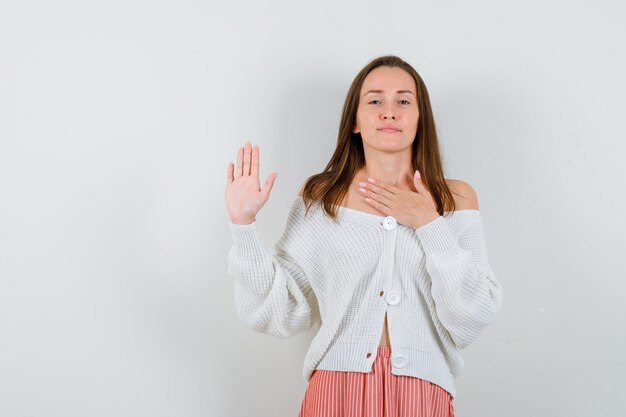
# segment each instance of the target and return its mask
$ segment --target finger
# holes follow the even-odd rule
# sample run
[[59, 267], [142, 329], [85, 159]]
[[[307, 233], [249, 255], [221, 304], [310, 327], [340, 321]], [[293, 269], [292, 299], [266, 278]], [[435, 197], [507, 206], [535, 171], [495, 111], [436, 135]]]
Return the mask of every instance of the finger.
[[373, 192], [378, 195], [384, 196], [388, 198], [392, 198], [396, 193], [390, 191], [389, 185], [379, 180], [372, 179], [368, 179], [368, 184], [367, 182], [365, 188]]
[[252, 163], [250, 172], [252, 176], [258, 176], [259, 168], [259, 150], [258, 145], [255, 145], [252, 149]]
[[229, 162], [227, 169], [227, 184], [229, 184], [233, 182], [233, 163], [231, 162]]
[[[368, 188], [360, 187], [360, 191], [363, 196], [371, 199], [375, 199], [377, 201], [386, 205], [391, 206], [393, 199], [392, 195], [388, 193], [387, 195], [376, 192], [374, 190], [368, 189], [372, 184], [367, 185]], [[377, 187], [381, 190], [383, 188]]]
[[265, 182], [263, 187], [261, 191], [263, 194], [265, 200], [267, 200], [272, 189], [275, 181], [276, 176], [277, 178], [277, 173], [273, 173], [273, 174], [269, 176], [267, 180]]
[[235, 178], [238, 178], [242, 176], [242, 172], [243, 152], [243, 147], [238, 148], [237, 159], [237, 163], [235, 171]]
[[429, 194], [428, 190], [426, 188], [421, 180], [421, 176], [419, 175], [419, 171], [416, 171], [416, 173], [414, 176], [414, 184], [418, 193], [423, 194]]
[[389, 214], [389, 207], [376, 200], [372, 198], [367, 197], [366, 199], [365, 197], [365, 201], [372, 206], [385, 214]]
[[383, 188], [392, 194], [398, 194], [401, 190], [400, 188], [394, 185], [390, 184], [389, 184], [378, 179], [372, 178], [368, 178], [368, 182]]
[[249, 142], [246, 142], [244, 154], [243, 175], [250, 175], [250, 162], [251, 158], [250, 153], [251, 147]]

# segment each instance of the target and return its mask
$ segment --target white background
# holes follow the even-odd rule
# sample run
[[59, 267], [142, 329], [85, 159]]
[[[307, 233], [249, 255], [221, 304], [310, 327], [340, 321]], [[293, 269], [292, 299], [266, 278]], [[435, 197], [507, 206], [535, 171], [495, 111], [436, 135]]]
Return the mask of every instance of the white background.
[[246, 140], [261, 145], [261, 181], [278, 171], [272, 196], [257, 218], [266, 243], [272, 247], [283, 229], [290, 204], [307, 176], [321, 171], [334, 151], [342, 103], [353, 77], [371, 58], [395, 53], [416, 67], [428, 86], [443, 151], [447, 178], [464, 179], [476, 189], [485, 224], [490, 260], [504, 290], [503, 307], [496, 321], [463, 353], [467, 368], [457, 380], [456, 416], [565, 416], [616, 415], [621, 409], [626, 368], [625, 306], [624, 241], [625, 63], [623, 9], [620, 1], [405, 1], [283, 2], [127, 1], [0, 1], [0, 416], [88, 416], [296, 416], [306, 387], [301, 368], [312, 333], [281, 340], [246, 329], [238, 322], [226, 255], [232, 243], [224, 199], [227, 165]]

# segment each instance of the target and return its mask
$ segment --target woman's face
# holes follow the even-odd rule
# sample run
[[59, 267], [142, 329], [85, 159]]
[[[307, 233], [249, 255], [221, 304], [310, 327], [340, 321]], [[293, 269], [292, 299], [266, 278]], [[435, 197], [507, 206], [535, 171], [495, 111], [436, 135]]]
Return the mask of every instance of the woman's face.
[[[402, 69], [382, 66], [370, 71], [363, 83], [360, 94], [356, 118], [356, 124], [353, 129], [354, 134], [360, 132], [364, 145], [381, 150], [401, 150], [412, 144], [416, 134], [419, 114], [415, 81], [411, 75]], [[398, 130], [382, 130], [387, 126]]]

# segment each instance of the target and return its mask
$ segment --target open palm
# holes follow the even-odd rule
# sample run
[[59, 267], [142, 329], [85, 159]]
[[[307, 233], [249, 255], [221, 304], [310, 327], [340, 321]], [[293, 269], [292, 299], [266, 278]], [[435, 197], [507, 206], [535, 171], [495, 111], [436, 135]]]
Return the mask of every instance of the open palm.
[[277, 173], [272, 173], [265, 182], [263, 189], [260, 188], [259, 176], [259, 149], [257, 144], [253, 148], [250, 143], [246, 142], [245, 146], [239, 148], [237, 155], [237, 161], [236, 166], [230, 161], [228, 165], [227, 184], [225, 194], [225, 198], [229, 217], [233, 223], [242, 224], [249, 224], [255, 221], [255, 217], [259, 211], [267, 201], [275, 180]]

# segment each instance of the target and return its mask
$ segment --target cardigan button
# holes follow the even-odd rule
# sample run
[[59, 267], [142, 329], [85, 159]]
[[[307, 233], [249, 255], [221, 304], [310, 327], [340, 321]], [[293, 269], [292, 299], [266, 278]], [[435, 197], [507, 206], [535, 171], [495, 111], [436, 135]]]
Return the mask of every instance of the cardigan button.
[[400, 299], [400, 294], [396, 291], [391, 291], [387, 293], [386, 298], [387, 303], [391, 305], [395, 305], [399, 303]]
[[387, 230], [392, 230], [396, 227], [397, 223], [397, 220], [392, 216], [388, 216], [383, 219], [383, 227]]
[[405, 357], [401, 355], [396, 355], [398, 356], [393, 357], [392, 361], [393, 366], [397, 368], [401, 368], [405, 366], [406, 365], [406, 361]]

